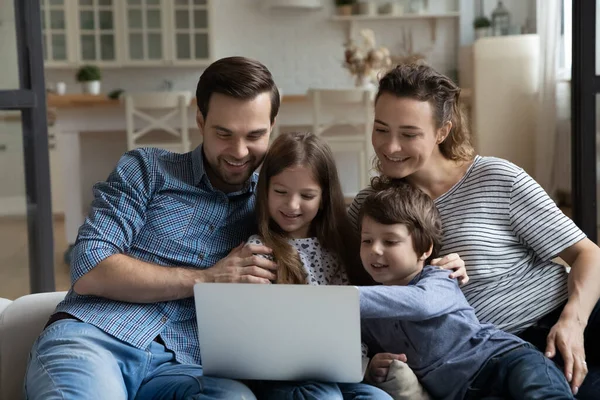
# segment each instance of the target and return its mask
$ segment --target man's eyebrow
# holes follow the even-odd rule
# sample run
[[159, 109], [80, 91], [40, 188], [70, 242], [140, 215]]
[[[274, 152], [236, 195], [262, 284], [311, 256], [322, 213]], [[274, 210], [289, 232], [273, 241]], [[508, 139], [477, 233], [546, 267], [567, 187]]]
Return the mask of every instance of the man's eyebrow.
[[269, 131], [265, 128], [260, 128], [262, 129], [257, 129], [249, 132], [249, 134], [253, 135], [254, 134], [265, 134]]
[[[248, 134], [252, 135], [261, 134], [266, 134], [268, 131], [268, 129], [264, 128], [260, 128], [262, 129], [258, 129], [250, 131]], [[233, 134], [233, 131], [225, 127], [218, 125], [213, 125], [212, 128], [223, 131], [230, 134]]]
[[234, 133], [231, 130], [219, 125], [213, 125], [212, 128], [223, 131], [229, 133]]

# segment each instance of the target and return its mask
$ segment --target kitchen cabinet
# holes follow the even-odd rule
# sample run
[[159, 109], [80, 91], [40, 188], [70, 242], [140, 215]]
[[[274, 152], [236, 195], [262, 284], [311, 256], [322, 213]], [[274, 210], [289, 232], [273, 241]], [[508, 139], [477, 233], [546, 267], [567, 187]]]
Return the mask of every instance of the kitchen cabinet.
[[46, 67], [74, 67], [85, 64], [94, 64], [103, 67], [178, 65], [187, 66], [206, 65], [211, 62], [212, 49], [210, 0], [41, 0], [44, 55]]

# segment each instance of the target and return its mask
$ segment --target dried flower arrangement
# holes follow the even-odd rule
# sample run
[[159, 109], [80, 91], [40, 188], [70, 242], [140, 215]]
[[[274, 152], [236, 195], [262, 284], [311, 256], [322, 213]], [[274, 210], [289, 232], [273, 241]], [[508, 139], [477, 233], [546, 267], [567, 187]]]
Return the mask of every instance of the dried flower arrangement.
[[375, 37], [374, 32], [370, 29], [364, 29], [359, 32], [363, 40], [359, 46], [351, 39], [345, 46], [345, 53], [344, 67], [348, 69], [355, 78], [356, 86], [362, 86], [377, 81], [379, 73], [390, 67], [392, 63], [389, 50], [385, 47], [376, 47]]

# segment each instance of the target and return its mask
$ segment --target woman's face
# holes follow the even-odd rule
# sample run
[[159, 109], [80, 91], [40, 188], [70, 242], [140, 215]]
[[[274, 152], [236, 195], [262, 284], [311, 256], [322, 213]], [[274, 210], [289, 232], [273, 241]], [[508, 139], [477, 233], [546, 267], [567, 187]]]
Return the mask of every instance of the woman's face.
[[442, 141], [449, 130], [447, 126], [440, 129], [436, 129], [432, 107], [429, 102], [416, 100], [411, 98], [400, 98], [388, 93], [383, 93], [376, 102], [375, 109], [375, 118], [372, 136], [372, 143], [376, 154], [379, 160], [383, 174], [391, 178], [404, 178], [421, 170], [426, 164], [434, 152], [439, 153], [438, 143]]

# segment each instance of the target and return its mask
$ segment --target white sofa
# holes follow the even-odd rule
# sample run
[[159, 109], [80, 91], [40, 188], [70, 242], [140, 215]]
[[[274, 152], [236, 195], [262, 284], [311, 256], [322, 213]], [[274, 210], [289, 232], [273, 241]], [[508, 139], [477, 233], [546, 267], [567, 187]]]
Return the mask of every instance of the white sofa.
[[0, 399], [22, 399], [23, 380], [30, 350], [34, 342], [40, 333], [57, 304], [64, 298], [67, 292], [53, 292], [27, 295], [12, 301], [0, 298]]

